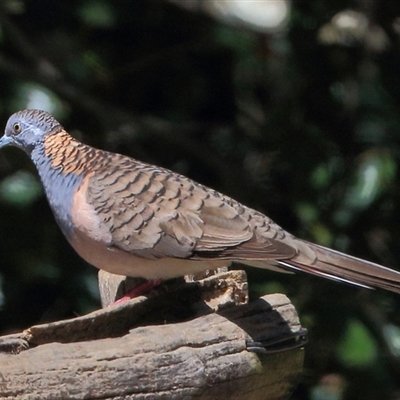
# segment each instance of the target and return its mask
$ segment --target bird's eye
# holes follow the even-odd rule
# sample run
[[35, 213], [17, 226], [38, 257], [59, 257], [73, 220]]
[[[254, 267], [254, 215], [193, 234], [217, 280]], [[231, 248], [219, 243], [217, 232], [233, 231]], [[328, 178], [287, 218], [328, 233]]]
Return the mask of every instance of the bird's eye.
[[19, 134], [20, 133], [22, 129], [20, 124], [18, 123], [14, 123], [13, 125], [13, 129], [15, 134]]

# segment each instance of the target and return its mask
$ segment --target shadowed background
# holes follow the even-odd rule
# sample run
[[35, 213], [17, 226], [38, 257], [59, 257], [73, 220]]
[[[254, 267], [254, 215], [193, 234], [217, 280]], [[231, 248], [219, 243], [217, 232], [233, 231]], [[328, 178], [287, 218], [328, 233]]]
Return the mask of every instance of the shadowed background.
[[[11, 113], [24, 108], [42, 108], [54, 114], [71, 134], [92, 145], [173, 169], [266, 213], [287, 230], [301, 237], [400, 270], [400, 218], [398, 165], [400, 150], [400, 3], [393, 1], [266, 1], [261, 2], [102, 0], [4, 0], [0, 7], [0, 117], [2, 127]], [[396, 399], [400, 394], [398, 379], [400, 371], [400, 296], [382, 291], [368, 291], [303, 275], [286, 275], [248, 269], [252, 297], [275, 291], [285, 292], [297, 306], [303, 325], [310, 330], [304, 377], [292, 399]], [[7, 149], [0, 153], [0, 332], [4, 334], [41, 322], [81, 315], [99, 307], [96, 272], [72, 251], [56, 225], [33, 166], [21, 150]]]

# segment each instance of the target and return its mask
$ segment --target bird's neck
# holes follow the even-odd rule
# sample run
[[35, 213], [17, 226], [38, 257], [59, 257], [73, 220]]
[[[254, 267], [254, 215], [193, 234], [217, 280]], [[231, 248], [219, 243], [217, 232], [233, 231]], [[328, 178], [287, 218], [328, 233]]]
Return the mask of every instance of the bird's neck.
[[68, 237], [72, 234], [72, 223], [70, 213], [73, 201], [73, 195], [80, 186], [86, 171], [83, 171], [83, 163], [79, 161], [79, 156], [81, 152], [78, 145], [85, 146], [71, 137], [65, 132], [47, 137], [41, 145], [34, 148], [30, 155], [37, 169], [43, 185], [50, 205], [64, 234]]

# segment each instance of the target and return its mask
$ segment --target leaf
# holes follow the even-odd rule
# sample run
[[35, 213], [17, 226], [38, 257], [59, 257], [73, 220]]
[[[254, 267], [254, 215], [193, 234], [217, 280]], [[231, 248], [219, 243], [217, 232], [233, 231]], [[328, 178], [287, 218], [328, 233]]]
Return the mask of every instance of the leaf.
[[350, 320], [347, 327], [346, 333], [343, 340], [338, 346], [337, 351], [338, 358], [348, 367], [366, 367], [371, 365], [376, 361], [378, 352], [375, 340], [365, 326], [359, 320]]

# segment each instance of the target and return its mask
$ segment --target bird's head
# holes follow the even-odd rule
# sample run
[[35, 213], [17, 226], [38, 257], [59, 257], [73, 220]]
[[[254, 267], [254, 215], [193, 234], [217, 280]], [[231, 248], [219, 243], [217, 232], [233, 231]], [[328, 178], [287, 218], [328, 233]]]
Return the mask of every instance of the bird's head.
[[18, 147], [29, 153], [38, 145], [43, 142], [46, 135], [59, 131], [63, 128], [55, 118], [46, 111], [31, 109], [15, 112], [8, 120], [3, 137], [0, 138], [0, 148], [10, 145]]

